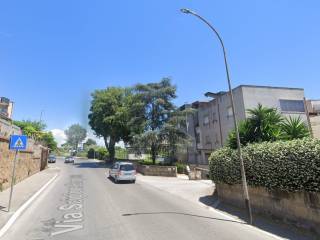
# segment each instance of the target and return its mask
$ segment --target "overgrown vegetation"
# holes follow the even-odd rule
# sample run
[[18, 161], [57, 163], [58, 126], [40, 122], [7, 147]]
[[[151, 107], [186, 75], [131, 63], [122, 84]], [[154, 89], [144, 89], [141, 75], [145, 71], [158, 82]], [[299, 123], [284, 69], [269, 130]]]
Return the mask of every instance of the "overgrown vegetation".
[[[303, 138], [309, 136], [309, 131], [307, 127], [300, 117], [297, 118], [293, 117], [286, 118], [282, 117], [280, 113], [274, 108], [263, 107], [260, 103], [256, 108], [247, 110], [250, 115], [246, 120], [240, 122], [239, 127], [239, 132], [241, 143], [242, 145], [246, 145], [249, 143], [253, 143], [269, 141], [286, 140], [290, 140], [299, 138]], [[235, 131], [231, 131], [228, 138], [228, 146], [234, 149], [237, 148], [237, 144]]]
[[52, 132], [44, 130], [46, 129], [46, 124], [42, 122], [38, 121], [24, 120], [20, 121], [14, 121], [14, 125], [15, 125], [21, 128], [23, 134], [24, 134], [38, 142], [47, 147], [52, 151], [56, 151], [57, 149], [57, 143], [54, 138]]
[[[307, 138], [288, 141], [266, 142], [250, 144], [243, 148], [243, 156], [248, 183], [250, 186], [261, 186], [270, 189], [275, 189], [289, 191], [299, 191], [320, 192], [320, 140]], [[209, 160], [210, 174], [212, 180], [216, 183], [237, 184], [241, 184], [240, 163], [236, 150], [227, 147], [213, 152]]]
[[87, 153], [87, 157], [93, 159], [93, 158], [101, 160], [107, 160], [105, 159], [109, 157], [109, 154], [106, 148], [105, 147], [101, 147], [97, 146], [93, 148], [90, 148]]

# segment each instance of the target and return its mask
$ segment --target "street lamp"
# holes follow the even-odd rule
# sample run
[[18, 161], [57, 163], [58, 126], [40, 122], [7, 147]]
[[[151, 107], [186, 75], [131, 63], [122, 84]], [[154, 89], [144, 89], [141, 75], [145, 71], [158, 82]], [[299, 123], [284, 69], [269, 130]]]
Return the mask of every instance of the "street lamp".
[[240, 138], [239, 133], [238, 125], [235, 113], [234, 99], [232, 91], [231, 83], [228, 66], [225, 47], [221, 37], [220, 36], [216, 29], [205, 19], [193, 11], [188, 9], [182, 8], [181, 12], [185, 14], [189, 14], [193, 15], [198, 18], [206, 24], [215, 34], [218, 38], [220, 42], [223, 51], [225, 67], [227, 77], [229, 92], [232, 110], [234, 123], [234, 127], [235, 129], [237, 142], [238, 156], [240, 160], [240, 165], [242, 181], [243, 191], [245, 202], [245, 203], [249, 218], [249, 223], [252, 224], [252, 215], [250, 202], [246, 177], [243, 159], [242, 155]]

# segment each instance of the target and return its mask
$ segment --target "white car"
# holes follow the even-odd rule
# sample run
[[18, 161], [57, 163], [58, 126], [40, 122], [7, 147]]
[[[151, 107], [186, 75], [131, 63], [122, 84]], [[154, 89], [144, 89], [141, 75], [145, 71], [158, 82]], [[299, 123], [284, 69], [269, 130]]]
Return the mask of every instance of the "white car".
[[136, 171], [133, 164], [128, 162], [117, 162], [110, 168], [109, 172], [109, 176], [113, 178], [116, 183], [117, 183], [120, 181], [130, 181], [134, 183], [135, 183], [136, 177]]

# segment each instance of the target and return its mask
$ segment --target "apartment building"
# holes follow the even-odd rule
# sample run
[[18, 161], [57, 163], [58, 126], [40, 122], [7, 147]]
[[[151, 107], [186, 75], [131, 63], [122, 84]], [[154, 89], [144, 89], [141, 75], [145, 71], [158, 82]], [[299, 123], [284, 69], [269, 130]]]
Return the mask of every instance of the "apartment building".
[[13, 102], [11, 102], [8, 98], [2, 97], [0, 97], [0, 115], [5, 118], [10, 119], [12, 118], [13, 106]]
[[[223, 92], [213, 93], [209, 92], [204, 95], [211, 99], [207, 101], [197, 101], [191, 104], [184, 104], [181, 109], [191, 107], [197, 110], [195, 114], [186, 117], [187, 125], [187, 131], [192, 139], [192, 145], [188, 147], [187, 152], [185, 157], [189, 163], [194, 164], [204, 165], [208, 164], [208, 158], [213, 150], [217, 149], [225, 145], [229, 133], [234, 127], [232, 110], [230, 98], [228, 92]], [[235, 113], [238, 120], [243, 120], [248, 117], [247, 109], [256, 108], [259, 102], [264, 106], [277, 108], [279, 112], [285, 116], [300, 116], [302, 120], [307, 122], [307, 117], [305, 109], [304, 93], [304, 89], [300, 88], [275, 87], [247, 85], [241, 85], [233, 89], [235, 108]]]

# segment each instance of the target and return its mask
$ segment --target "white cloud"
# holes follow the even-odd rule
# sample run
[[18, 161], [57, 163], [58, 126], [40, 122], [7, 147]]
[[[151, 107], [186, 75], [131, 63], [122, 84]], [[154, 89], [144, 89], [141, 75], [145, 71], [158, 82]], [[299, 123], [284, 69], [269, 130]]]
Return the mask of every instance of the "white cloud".
[[64, 130], [58, 129], [52, 129], [51, 131], [54, 137], [57, 142], [59, 147], [61, 146], [61, 144], [65, 143], [67, 138], [64, 132]]

